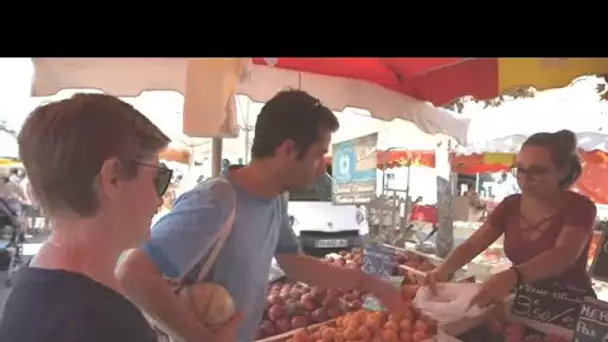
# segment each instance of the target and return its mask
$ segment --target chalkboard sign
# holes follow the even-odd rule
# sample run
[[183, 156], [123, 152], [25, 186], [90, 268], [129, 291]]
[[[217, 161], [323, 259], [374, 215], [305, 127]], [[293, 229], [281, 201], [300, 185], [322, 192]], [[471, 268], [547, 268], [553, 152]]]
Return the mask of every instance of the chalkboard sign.
[[591, 276], [599, 280], [608, 281], [608, 242], [606, 238], [608, 230], [603, 233], [600, 243], [597, 246], [596, 253], [591, 267], [589, 272]]
[[389, 279], [392, 274], [394, 267], [397, 263], [397, 255], [396, 250], [376, 244], [367, 244], [364, 248], [361, 268], [363, 272], [385, 279]]
[[574, 342], [604, 342], [608, 341], [608, 303], [592, 298], [586, 297], [581, 305], [578, 320], [574, 332]]
[[528, 284], [521, 285], [518, 289], [511, 309], [513, 314], [521, 317], [530, 319], [563, 327], [570, 330], [574, 329], [580, 307], [585, 295], [580, 291], [559, 286], [559, 283], [547, 281], [542, 283]]
[[[394, 277], [392, 274], [394, 267], [397, 263], [397, 255], [396, 250], [376, 244], [367, 244], [363, 250], [363, 256], [361, 268], [363, 272], [374, 275], [384, 280], [389, 281], [399, 287], [403, 281], [403, 277]], [[367, 295], [364, 299], [363, 304], [364, 308], [371, 311], [385, 311], [386, 309], [380, 302], [378, 299], [371, 295]]]

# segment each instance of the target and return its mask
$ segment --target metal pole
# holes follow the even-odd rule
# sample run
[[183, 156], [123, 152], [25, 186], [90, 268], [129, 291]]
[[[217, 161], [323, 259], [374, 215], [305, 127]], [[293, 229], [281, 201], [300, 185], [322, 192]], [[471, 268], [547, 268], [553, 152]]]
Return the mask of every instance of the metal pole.
[[251, 129], [250, 124], [250, 101], [252, 101], [248, 98], [247, 97], [246, 106], [244, 110], [244, 120], [245, 142], [245, 155], [244, 164], [247, 164], [249, 162], [250, 146], [250, 133]]
[[219, 175], [221, 171], [222, 151], [223, 144], [223, 140], [220, 138], [213, 138], [212, 143], [212, 177], [215, 177]]
[[404, 213], [405, 219], [405, 224], [407, 224], [409, 210], [410, 189], [411, 179], [411, 159], [410, 157], [408, 161], [407, 172], [406, 192], [405, 209], [405, 215]]

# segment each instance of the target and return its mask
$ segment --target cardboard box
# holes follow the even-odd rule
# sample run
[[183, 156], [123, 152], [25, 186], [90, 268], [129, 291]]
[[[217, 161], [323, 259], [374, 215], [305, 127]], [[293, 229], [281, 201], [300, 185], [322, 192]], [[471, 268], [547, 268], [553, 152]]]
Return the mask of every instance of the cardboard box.
[[483, 324], [487, 319], [494, 318], [500, 318], [510, 322], [514, 322], [521, 323], [542, 333], [556, 335], [572, 341], [573, 331], [557, 326], [519, 317], [511, 314], [511, 305], [515, 296], [513, 295], [506, 299], [504, 303], [496, 306], [480, 315], [475, 317], [468, 317], [457, 321], [444, 324], [438, 327], [437, 342], [464, 342], [457, 338], [457, 337]]

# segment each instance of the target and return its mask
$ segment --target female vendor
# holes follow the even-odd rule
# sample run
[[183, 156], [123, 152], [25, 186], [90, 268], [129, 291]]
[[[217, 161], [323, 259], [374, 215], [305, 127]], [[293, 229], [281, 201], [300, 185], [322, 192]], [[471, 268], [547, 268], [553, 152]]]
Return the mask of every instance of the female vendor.
[[494, 275], [483, 284], [478, 294], [473, 298], [471, 305], [485, 306], [502, 300], [520, 284], [533, 283], [545, 280], [553, 280], [566, 287], [578, 289], [586, 295], [595, 297], [587, 270], [587, 255], [596, 217], [596, 206], [588, 198], [568, 190], [581, 175], [582, 167], [576, 152], [576, 137], [571, 131], [564, 130], [554, 133], [536, 133], [526, 140], [518, 154], [516, 165], [517, 179], [522, 194], [508, 196], [495, 208], [486, 221], [473, 235], [451, 253], [438, 268], [429, 274], [426, 279], [432, 290], [436, 291], [435, 283], [447, 281], [448, 275], [462, 267], [487, 248], [504, 233], [504, 252], [513, 264], [511, 268]]

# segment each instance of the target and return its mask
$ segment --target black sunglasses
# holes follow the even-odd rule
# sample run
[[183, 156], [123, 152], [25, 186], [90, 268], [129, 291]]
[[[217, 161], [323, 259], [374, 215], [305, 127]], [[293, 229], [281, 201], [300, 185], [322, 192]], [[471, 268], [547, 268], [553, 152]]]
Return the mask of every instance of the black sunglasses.
[[159, 163], [158, 165], [143, 163], [136, 160], [132, 160], [137, 164], [142, 166], [151, 167], [157, 169], [155, 179], [155, 185], [158, 197], [162, 197], [165, 194], [168, 188], [171, 183], [171, 181], [173, 174], [173, 170], [169, 168], [165, 163]]

